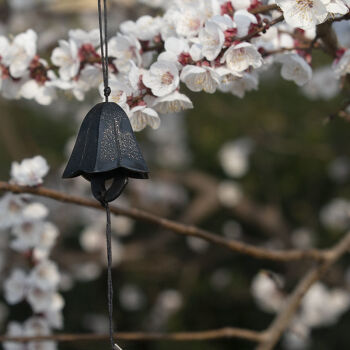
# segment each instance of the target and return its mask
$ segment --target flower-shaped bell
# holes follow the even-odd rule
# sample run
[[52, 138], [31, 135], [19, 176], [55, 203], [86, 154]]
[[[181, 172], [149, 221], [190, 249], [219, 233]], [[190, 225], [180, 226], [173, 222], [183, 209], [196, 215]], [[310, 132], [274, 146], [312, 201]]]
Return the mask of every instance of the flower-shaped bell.
[[[78, 135], [73, 151], [63, 174], [63, 178], [72, 178], [81, 175], [90, 182], [93, 196], [103, 204], [110, 202], [117, 198], [121, 194], [127, 183], [129, 178], [147, 179], [149, 171], [139, 148], [128, 117], [122, 108], [115, 103], [111, 102], [104, 102], [98, 104], [91, 109], [84, 119], [80, 129]], [[106, 190], [106, 180], [114, 179], [111, 186]]]

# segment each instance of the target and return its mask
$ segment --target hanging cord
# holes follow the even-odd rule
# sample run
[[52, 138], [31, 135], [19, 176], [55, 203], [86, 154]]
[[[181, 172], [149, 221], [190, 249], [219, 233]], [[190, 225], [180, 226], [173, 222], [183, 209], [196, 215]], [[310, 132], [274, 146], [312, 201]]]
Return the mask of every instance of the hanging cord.
[[100, 37], [101, 55], [101, 60], [103, 77], [104, 85], [104, 91], [105, 101], [108, 102], [108, 98], [111, 92], [111, 90], [108, 84], [108, 68], [109, 64], [108, 59], [108, 45], [107, 22], [107, 3], [106, 5], [107, 0], [103, 0], [103, 17], [102, 12], [101, 0], [98, 0], [98, 4], [99, 26]]
[[121, 350], [121, 348], [115, 343], [113, 335], [114, 331], [113, 322], [113, 293], [112, 270], [112, 259], [111, 236], [111, 221], [110, 210], [108, 202], [104, 202], [103, 204], [106, 210], [106, 216], [107, 220], [106, 227], [106, 234], [107, 252], [108, 274], [108, 283], [107, 281], [108, 289], [108, 303], [109, 325], [109, 335], [111, 347], [112, 350]]
[[111, 237], [111, 227], [110, 210], [109, 205], [107, 202], [104, 204], [106, 211], [106, 216], [107, 220], [106, 227], [106, 234], [107, 252], [108, 274], [108, 302], [109, 324], [109, 332], [111, 347], [112, 350], [114, 349], [114, 345], [115, 343], [113, 337], [113, 295], [112, 272], [112, 260]]

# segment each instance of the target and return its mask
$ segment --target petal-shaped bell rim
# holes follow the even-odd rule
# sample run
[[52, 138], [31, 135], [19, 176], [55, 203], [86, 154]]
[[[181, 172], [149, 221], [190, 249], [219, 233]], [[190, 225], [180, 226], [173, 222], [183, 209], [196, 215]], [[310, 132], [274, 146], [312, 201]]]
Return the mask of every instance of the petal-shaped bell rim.
[[63, 174], [62, 178], [72, 178], [80, 176], [82, 176], [86, 179], [90, 181], [90, 178], [95, 175], [100, 174], [98, 175], [104, 174], [106, 180], [114, 178], [118, 173], [123, 172], [126, 176], [130, 178], [141, 179], [148, 179], [149, 177], [149, 172], [144, 171], [144, 172], [141, 171], [137, 169], [121, 167], [119, 167], [114, 169], [107, 171], [97, 169], [91, 172], [81, 171], [83, 170], [78, 170], [69, 175]]

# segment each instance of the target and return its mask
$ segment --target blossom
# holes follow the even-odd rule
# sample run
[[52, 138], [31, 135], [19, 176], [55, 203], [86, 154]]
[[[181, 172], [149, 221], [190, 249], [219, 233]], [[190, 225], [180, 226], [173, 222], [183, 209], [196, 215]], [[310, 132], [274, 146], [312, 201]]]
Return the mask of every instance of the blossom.
[[46, 311], [57, 311], [62, 309], [64, 305], [64, 301], [62, 297], [59, 293], [48, 290], [38, 288], [38, 287], [33, 286], [29, 288], [27, 298], [28, 302], [32, 308], [35, 313], [40, 313]]
[[347, 50], [346, 50], [339, 60], [337, 60], [333, 66], [334, 71], [337, 77], [339, 78], [346, 75], [350, 73], [350, 49], [349, 49]]
[[25, 205], [24, 201], [22, 196], [16, 195], [8, 193], [1, 198], [0, 203], [0, 229], [6, 229], [14, 225], [22, 223], [22, 212]]
[[237, 33], [238, 37], [243, 37], [247, 35], [251, 24], [257, 24], [257, 20], [255, 16], [247, 11], [248, 10], [239, 10], [234, 13], [234, 15], [233, 19], [237, 27]]
[[263, 62], [262, 57], [255, 47], [251, 43], [244, 42], [234, 46], [232, 46], [226, 51], [221, 59], [221, 63], [226, 62], [228, 68], [234, 72], [243, 72], [251, 66], [254, 68], [259, 68]]
[[202, 28], [199, 34], [199, 41], [202, 45], [202, 53], [209, 61], [213, 60], [217, 57], [221, 50], [225, 40], [224, 34], [219, 26], [215, 22], [208, 20], [205, 24], [204, 28]]
[[4, 63], [9, 66], [9, 71], [12, 77], [19, 78], [23, 76], [26, 72], [31, 62], [36, 54], [36, 49], [37, 35], [31, 28], [25, 32], [17, 35], [14, 39], [9, 49], [9, 53], [3, 57]]
[[323, 0], [276, 0], [276, 4], [282, 9], [286, 22], [293, 27], [299, 27], [303, 29], [309, 29], [315, 27], [315, 25], [319, 24], [325, 21], [328, 15], [328, 12]]
[[241, 188], [239, 184], [233, 181], [223, 181], [219, 184], [217, 192], [217, 194], [220, 202], [223, 206], [228, 207], [233, 207], [237, 205], [241, 200], [243, 196], [243, 193]]
[[232, 79], [232, 80], [229, 84], [229, 89], [226, 91], [229, 91], [234, 95], [240, 98], [244, 97], [246, 91], [256, 90], [258, 86], [258, 80], [257, 76], [253, 74], [246, 73], [241, 77], [236, 78], [238, 79]]
[[300, 56], [291, 52], [290, 54], [286, 54], [281, 56], [279, 60], [282, 64], [281, 74], [284, 79], [294, 81], [297, 85], [301, 86], [307, 83], [311, 79], [312, 75], [312, 70], [308, 63]]
[[193, 37], [197, 35], [202, 27], [203, 21], [201, 14], [196, 8], [188, 7], [183, 10], [175, 20], [176, 32], [179, 36], [188, 37]]
[[319, 282], [313, 285], [306, 294], [301, 303], [301, 314], [298, 316], [302, 323], [310, 327], [317, 327], [331, 325], [337, 322], [338, 318], [350, 307], [350, 297], [347, 291], [340, 289], [336, 289], [330, 290], [321, 283]]
[[120, 26], [121, 31], [125, 34], [133, 35], [135, 37], [141, 40], [147, 41], [152, 39], [160, 33], [161, 24], [162, 24], [160, 17], [153, 17], [146, 15], [141, 17], [135, 22], [130, 20], [123, 22]]
[[177, 91], [174, 91], [168, 95], [156, 98], [153, 103], [152, 107], [157, 111], [160, 113], [165, 113], [163, 114], [178, 112], [182, 110], [189, 109], [193, 108], [193, 105], [191, 101], [186, 95], [182, 94]]
[[279, 275], [271, 274], [263, 271], [257, 274], [254, 278], [252, 282], [251, 289], [252, 294], [260, 308], [267, 312], [276, 312], [280, 309], [283, 304], [285, 298], [283, 294], [280, 289], [279, 285], [283, 285], [283, 281]]
[[36, 156], [29, 159], [24, 159], [21, 163], [13, 162], [11, 168], [11, 181], [19, 185], [26, 186], [35, 186], [39, 185], [43, 183], [43, 177], [46, 176], [49, 170], [49, 167], [45, 159], [41, 156]]
[[313, 75], [311, 80], [303, 86], [302, 90], [305, 95], [309, 98], [314, 100], [321, 98], [325, 100], [328, 100], [334, 97], [338, 93], [340, 89], [339, 82], [336, 75], [335, 75], [333, 70], [328, 66], [324, 66], [326, 67], [319, 68], [313, 71]]
[[195, 66], [189, 65], [185, 66], [181, 73], [181, 81], [183, 81], [190, 90], [198, 92], [203, 90], [209, 93], [214, 93], [219, 84], [219, 75], [215, 71], [215, 70], [210, 67], [206, 66]]
[[116, 57], [115, 63], [119, 71], [124, 72], [128, 72], [130, 69], [130, 60], [133, 60], [139, 67], [142, 61], [140, 52], [141, 48], [140, 42], [132, 35], [124, 35], [119, 33], [109, 41], [109, 54], [114, 57]]
[[157, 129], [160, 125], [160, 119], [157, 112], [154, 109], [146, 107], [145, 105], [140, 105], [142, 106], [137, 106], [131, 109], [129, 119], [130, 117], [130, 122], [132, 127], [134, 131], [139, 131], [143, 129], [148, 125], [152, 127], [153, 129]]
[[345, 1], [339, 0], [322, 0], [325, 5], [328, 12], [334, 14], [338, 14], [343, 15], [349, 12], [349, 9], [344, 2]]
[[59, 74], [62, 79], [66, 81], [70, 80], [70, 79], [75, 77], [78, 73], [80, 65], [78, 54], [78, 48], [77, 44], [74, 40], [70, 39], [69, 41], [61, 40], [59, 42], [59, 46], [54, 49], [51, 56], [51, 60], [55, 65], [59, 67]]
[[52, 100], [57, 97], [55, 87], [49, 84], [49, 82], [41, 83], [33, 79], [26, 81], [21, 87], [20, 92], [21, 96], [27, 99], [35, 99], [35, 101], [42, 105], [47, 105], [51, 104]]
[[179, 81], [179, 77], [178, 70], [175, 64], [171, 62], [160, 61], [153, 63], [149, 70], [144, 73], [142, 81], [147, 87], [151, 89], [153, 94], [156, 96], [163, 96], [167, 95], [172, 92], [178, 87]]
[[31, 284], [45, 290], [52, 289], [56, 288], [59, 282], [60, 278], [59, 272], [56, 264], [48, 260], [44, 260], [37, 264], [31, 272], [29, 278]]
[[244, 176], [247, 172], [249, 168], [249, 155], [252, 150], [252, 141], [246, 138], [243, 138], [227, 143], [220, 149], [219, 156], [220, 161], [223, 168], [228, 175], [234, 177], [240, 177]]
[[320, 214], [320, 219], [323, 225], [330, 229], [340, 230], [344, 230], [349, 228], [350, 222], [350, 201], [342, 198], [336, 198], [322, 208]]
[[4, 281], [4, 286], [5, 300], [10, 304], [14, 304], [18, 303], [23, 300], [25, 296], [27, 285], [27, 281], [28, 279], [26, 274], [23, 270], [19, 269], [14, 269], [11, 273], [9, 277]]
[[99, 46], [100, 42], [100, 38], [99, 31], [98, 29], [94, 29], [88, 32], [81, 29], [77, 29], [73, 30], [70, 30], [68, 34], [70, 39], [71, 39], [75, 42], [78, 47], [82, 46], [84, 44], [90, 44], [94, 47], [95, 47]]

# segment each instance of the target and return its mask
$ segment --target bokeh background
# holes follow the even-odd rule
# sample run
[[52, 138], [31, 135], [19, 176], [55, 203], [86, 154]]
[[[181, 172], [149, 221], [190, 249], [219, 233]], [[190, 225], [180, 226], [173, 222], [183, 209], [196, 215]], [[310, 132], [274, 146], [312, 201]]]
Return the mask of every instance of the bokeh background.
[[[137, 134], [151, 171], [151, 181], [132, 181], [118, 204], [138, 207], [172, 219], [202, 227], [224, 236], [263, 246], [277, 248], [292, 248], [327, 247], [336, 242], [350, 226], [350, 147], [350, 124], [345, 120], [331, 117], [343, 102], [344, 96], [328, 92], [333, 88], [328, 78], [316, 82], [303, 90], [281, 79], [277, 68], [266, 73], [258, 91], [250, 92], [242, 100], [227, 94], [186, 93], [194, 103], [194, 109], [184, 114], [164, 115], [159, 130], [145, 130]], [[274, 280], [273, 273], [284, 275], [283, 292], [289, 292], [307, 268], [306, 262], [282, 264], [255, 260], [206, 243], [197, 239], [186, 239], [158, 227], [124, 218], [115, 218], [113, 223], [114, 235], [114, 249], [115, 313], [117, 329], [121, 331], [193, 331], [231, 326], [261, 330], [267, 327], [275, 315], [258, 306], [251, 283], [262, 270]], [[104, 213], [43, 200], [50, 209], [50, 219], [60, 228], [60, 238], [52, 254], [62, 273], [61, 291], [65, 299], [64, 318], [64, 332], [105, 332], [107, 328], [106, 305], [106, 277], [104, 247]], [[99, 97], [97, 91], [78, 103], [73, 97], [64, 95], [47, 108], [33, 102], [0, 100], [0, 179], [8, 180], [11, 162], [40, 154], [48, 160], [51, 168], [45, 186], [76, 194], [90, 196], [87, 184], [82, 180], [73, 181], [61, 180], [60, 176], [81, 120]], [[76, 28], [91, 29], [97, 27], [96, 1], [39, 1], [1, 0], [0, 5], [0, 32], [11, 35], [33, 27], [39, 34], [39, 51], [49, 53], [59, 39], [66, 37], [69, 29]], [[309, 350], [349, 349], [350, 312], [343, 311], [334, 326], [313, 328]], [[253, 349], [253, 345], [239, 340], [174, 343], [167, 342], [121, 343], [126, 349], [185, 350]], [[137, 18], [143, 14], [155, 14], [162, 11], [133, 1], [113, 1], [110, 10], [110, 31], [115, 33], [121, 20]], [[350, 282], [349, 258], [344, 258], [322, 281], [330, 288], [340, 288], [349, 294]], [[5, 332], [7, 320], [25, 320], [31, 313], [25, 302], [6, 308], [4, 299], [1, 304], [1, 333]], [[107, 342], [59, 343], [61, 350], [108, 348]], [[3, 249], [6, 258], [1, 267], [1, 279], [13, 266], [23, 264], [19, 256]], [[327, 56], [318, 52], [313, 65], [322, 67], [331, 63]], [[349, 26], [338, 27], [342, 40], [348, 40], [350, 32]], [[293, 349], [289, 343], [283, 342], [277, 349]]]

